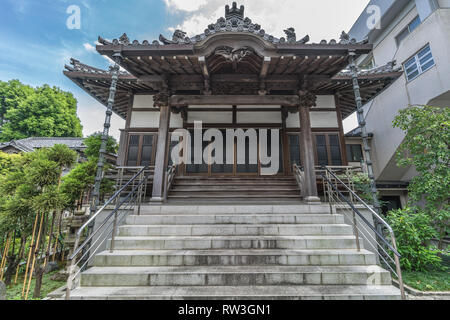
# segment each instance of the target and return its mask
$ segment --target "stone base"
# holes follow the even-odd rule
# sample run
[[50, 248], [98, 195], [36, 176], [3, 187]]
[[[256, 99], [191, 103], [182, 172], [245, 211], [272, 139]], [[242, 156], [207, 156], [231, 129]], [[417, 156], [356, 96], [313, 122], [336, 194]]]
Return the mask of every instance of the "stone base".
[[304, 200], [306, 202], [309, 204], [321, 204], [321, 201], [319, 197], [311, 196], [307, 196], [309, 197], [305, 197]]

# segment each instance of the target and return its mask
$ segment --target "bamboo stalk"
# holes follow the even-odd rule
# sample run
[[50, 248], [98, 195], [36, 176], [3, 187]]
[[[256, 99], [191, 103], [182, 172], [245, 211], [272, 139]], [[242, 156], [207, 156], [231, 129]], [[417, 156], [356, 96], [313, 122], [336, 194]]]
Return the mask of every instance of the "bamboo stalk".
[[52, 262], [55, 262], [56, 258], [56, 254], [57, 250], [58, 241], [61, 229], [62, 217], [62, 212], [60, 212], [60, 215], [58, 221], [58, 228], [55, 239], [55, 243], [53, 251], [54, 253], [52, 258]]
[[4, 273], [4, 269], [6, 265], [7, 256], [9, 251], [11, 240], [11, 238], [12, 236], [10, 232], [8, 235], [7, 243], [6, 243], [2, 259], [0, 266], [0, 281], [4, 280], [3, 279]]
[[44, 266], [48, 265], [47, 264], [47, 260], [49, 260], [51, 247], [52, 247], [52, 243], [54, 227], [56, 216], [56, 209], [53, 213], [51, 226], [49, 234], [49, 238], [48, 243], [46, 254], [44, 262]]
[[24, 250], [25, 252], [26, 241], [26, 237], [22, 236], [21, 243], [21, 248], [19, 252], [18, 263], [16, 272], [15, 277], [14, 284], [17, 284], [19, 272], [20, 270], [20, 262], [23, 256]]
[[26, 282], [28, 274], [30, 262], [31, 260], [31, 256], [33, 249], [35, 237], [36, 230], [38, 221], [39, 214], [40, 213], [36, 214], [35, 223], [34, 223], [32, 236], [30, 244], [28, 257], [27, 262], [26, 270], [24, 278], [24, 282], [22, 292], [22, 299], [24, 296], [26, 286]]
[[40, 239], [42, 230], [43, 222], [45, 214], [43, 213], [41, 218], [38, 235], [32, 261], [30, 273], [28, 283], [26, 292], [25, 296], [25, 300], [28, 300], [28, 296], [32, 280], [33, 270], [34, 272], [34, 267], [36, 259], [36, 249], [39, 249], [40, 245]]

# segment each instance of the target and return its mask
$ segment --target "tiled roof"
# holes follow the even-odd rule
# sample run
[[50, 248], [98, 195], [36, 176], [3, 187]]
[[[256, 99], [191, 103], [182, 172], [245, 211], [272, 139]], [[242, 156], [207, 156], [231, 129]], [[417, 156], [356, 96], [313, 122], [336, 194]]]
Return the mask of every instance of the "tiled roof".
[[0, 150], [9, 147], [14, 147], [23, 152], [31, 152], [36, 149], [45, 148], [50, 148], [58, 144], [62, 144], [67, 146], [71, 149], [85, 149], [86, 147], [83, 142], [85, 140], [82, 138], [54, 138], [34, 137], [18, 140], [14, 140], [10, 142], [0, 144]]

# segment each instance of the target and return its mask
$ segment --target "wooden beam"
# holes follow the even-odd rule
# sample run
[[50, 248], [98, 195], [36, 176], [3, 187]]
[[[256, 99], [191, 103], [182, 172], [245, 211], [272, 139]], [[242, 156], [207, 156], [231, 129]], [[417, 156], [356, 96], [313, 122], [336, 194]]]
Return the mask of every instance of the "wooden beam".
[[261, 69], [260, 73], [260, 77], [261, 79], [265, 79], [267, 76], [271, 60], [271, 58], [269, 57], [264, 57], [264, 58]]
[[272, 105], [295, 106], [299, 106], [299, 97], [295, 95], [276, 95], [272, 96], [268, 95], [264, 96], [254, 95], [187, 95], [175, 95], [170, 98], [170, 105], [173, 106], [205, 105]]

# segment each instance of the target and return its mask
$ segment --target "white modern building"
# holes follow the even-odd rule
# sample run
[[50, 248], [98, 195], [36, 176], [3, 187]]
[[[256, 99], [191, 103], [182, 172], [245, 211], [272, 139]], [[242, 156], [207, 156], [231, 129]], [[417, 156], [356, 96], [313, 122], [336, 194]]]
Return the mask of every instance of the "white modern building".
[[[404, 133], [399, 128], [393, 128], [392, 122], [399, 111], [410, 105], [428, 105], [444, 107], [450, 107], [450, 0], [372, 0], [348, 33], [357, 40], [368, 39], [373, 46], [373, 52], [359, 59], [360, 67], [382, 66], [395, 60], [396, 66], [404, 70], [404, 74], [389, 87], [365, 105], [367, 130], [371, 135], [372, 157], [377, 184], [385, 201], [390, 201], [393, 207], [406, 204], [406, 185], [415, 174], [414, 168], [399, 168], [396, 164], [396, 152], [404, 137]], [[372, 17], [374, 9], [378, 7], [381, 11], [381, 21], [379, 28], [369, 29], [367, 23]], [[358, 132], [347, 134], [347, 145], [358, 144], [355, 136]], [[347, 146], [347, 150], [357, 161], [359, 153], [358, 148]]]

